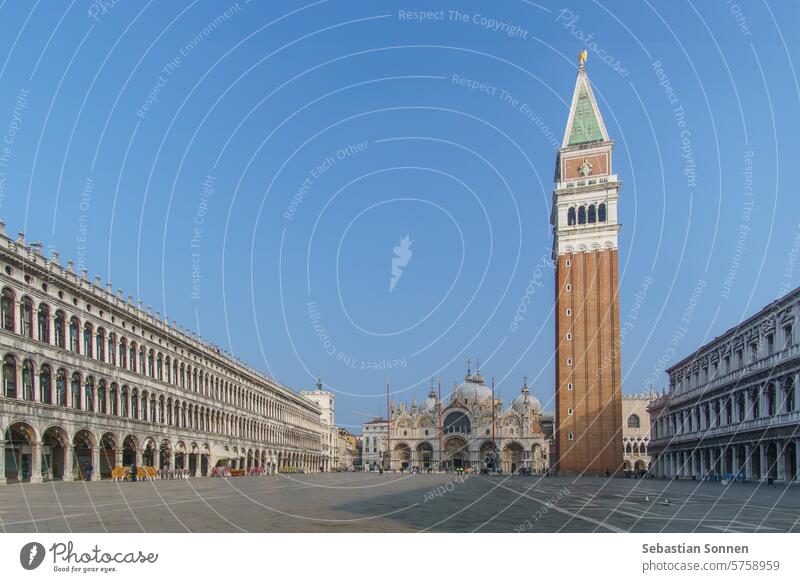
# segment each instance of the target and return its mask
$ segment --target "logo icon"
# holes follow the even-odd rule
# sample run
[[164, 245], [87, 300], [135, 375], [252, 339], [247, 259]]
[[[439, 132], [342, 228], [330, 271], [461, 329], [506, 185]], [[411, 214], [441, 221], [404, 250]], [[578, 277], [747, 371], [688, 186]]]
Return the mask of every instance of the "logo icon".
[[413, 243], [408, 234], [401, 238], [398, 246], [393, 247], [394, 256], [392, 260], [390, 285], [389, 289], [391, 293], [402, 275], [402, 270], [409, 262], [413, 253], [410, 248]]
[[46, 552], [44, 546], [37, 542], [30, 542], [23, 546], [20, 552], [20, 562], [23, 568], [27, 570], [33, 570], [39, 567], [44, 560]]

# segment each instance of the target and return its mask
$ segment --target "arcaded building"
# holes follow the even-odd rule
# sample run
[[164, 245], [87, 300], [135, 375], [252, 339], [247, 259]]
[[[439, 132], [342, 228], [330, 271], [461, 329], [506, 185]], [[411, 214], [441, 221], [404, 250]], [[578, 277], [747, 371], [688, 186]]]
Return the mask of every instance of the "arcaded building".
[[650, 436], [650, 419], [648, 409], [649, 405], [656, 397], [655, 392], [651, 389], [641, 393], [624, 395], [622, 401], [622, 412], [623, 424], [622, 428], [623, 442], [623, 467], [624, 471], [640, 473], [647, 470], [650, 464], [649, 448]]
[[45, 258], [38, 244], [26, 244], [22, 234], [12, 241], [0, 222], [0, 285], [2, 296], [0, 319], [0, 353], [2, 357], [2, 392], [0, 402], [0, 482], [84, 478], [90, 464], [93, 479], [110, 476], [111, 467], [136, 464], [188, 471], [189, 475], [208, 475], [216, 465], [273, 472], [285, 469], [315, 471], [320, 465], [322, 432], [319, 406], [288, 388], [248, 366], [140, 305], [84, 273], [74, 273], [71, 262], [62, 267], [55, 253]]
[[800, 371], [800, 346], [798, 342], [797, 322], [800, 311], [800, 289], [795, 289], [687, 356], [667, 371], [669, 378], [669, 390], [649, 406], [650, 418], [652, 469], [653, 474], [679, 478], [726, 477], [739, 474], [746, 480], [775, 480], [787, 482], [800, 478], [800, 409], [798, 405], [798, 383]]
[[539, 474], [549, 468], [549, 438], [543, 433], [541, 404], [531, 393], [526, 380], [513, 401], [506, 408], [499, 399], [494, 398], [491, 388], [486, 385], [479, 369], [474, 374], [468, 369], [464, 381], [454, 387], [449, 397], [439, 400], [434, 388], [420, 406], [414, 398], [410, 406], [403, 403], [391, 405], [390, 441], [391, 467], [396, 470], [409, 468], [454, 470], [468, 467], [478, 470], [501, 470], [507, 473], [525, 468]]
[[614, 473], [622, 469], [622, 409], [618, 280], [618, 195], [621, 183], [614, 170], [612, 156], [614, 144], [607, 131], [586, 72], [584, 51], [581, 56], [564, 137], [557, 158], [551, 221], [554, 234], [552, 255], [555, 263], [556, 302], [555, 467], [560, 473]]

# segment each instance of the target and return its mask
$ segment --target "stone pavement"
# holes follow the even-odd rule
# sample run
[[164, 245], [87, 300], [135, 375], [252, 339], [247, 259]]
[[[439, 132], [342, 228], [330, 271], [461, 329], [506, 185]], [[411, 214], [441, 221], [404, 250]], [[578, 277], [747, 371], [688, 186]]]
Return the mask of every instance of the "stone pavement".
[[329, 474], [230, 478], [210, 478], [132, 483], [88, 482], [0, 485], [0, 531], [13, 532], [383, 532], [430, 531], [441, 532], [628, 532], [800, 532], [800, 487], [751, 483], [724, 486], [717, 483], [599, 478], [479, 476], [461, 477], [451, 474], [420, 475], [337, 473]]

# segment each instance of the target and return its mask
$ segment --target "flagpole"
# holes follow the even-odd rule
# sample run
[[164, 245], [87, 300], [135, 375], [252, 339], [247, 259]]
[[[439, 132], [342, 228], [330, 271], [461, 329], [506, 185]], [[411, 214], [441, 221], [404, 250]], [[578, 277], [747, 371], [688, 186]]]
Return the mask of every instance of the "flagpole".
[[441, 378], [438, 379], [438, 406], [437, 423], [437, 427], [439, 446], [439, 471], [443, 470], [442, 469], [442, 434], [441, 415], [442, 411], [441, 392]]
[[387, 448], [389, 455], [389, 465], [388, 470], [391, 470], [391, 415], [390, 394], [390, 390], [389, 379], [386, 379], [386, 385], [387, 407]]
[[492, 441], [493, 451], [492, 449], [493, 460], [492, 462], [493, 468], [496, 472], [497, 453], [497, 449], [495, 439], [495, 425], [496, 421], [495, 416], [496, 411], [495, 396], [495, 381], [493, 376], [492, 378]]

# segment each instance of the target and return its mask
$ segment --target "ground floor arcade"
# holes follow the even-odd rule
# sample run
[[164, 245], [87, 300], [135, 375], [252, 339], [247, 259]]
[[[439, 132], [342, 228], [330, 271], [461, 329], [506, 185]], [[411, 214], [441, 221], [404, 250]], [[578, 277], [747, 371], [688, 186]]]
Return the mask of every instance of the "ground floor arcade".
[[790, 438], [781, 439], [767, 439], [751, 442], [713, 445], [698, 443], [694, 446], [683, 443], [656, 452], [651, 470], [654, 475], [673, 476], [700, 479], [708, 475], [731, 476], [739, 475], [746, 480], [800, 481], [800, 439]]
[[493, 443], [491, 440], [476, 442], [461, 436], [449, 436], [439, 445], [438, 441], [401, 441], [392, 444], [392, 451], [390, 465], [392, 470], [403, 470], [417, 467], [423, 470], [429, 469], [450, 471], [469, 468], [477, 470], [500, 471], [507, 473], [515, 472], [525, 468], [535, 473], [543, 473], [547, 467], [546, 443], [536, 440], [531, 443], [525, 443], [527, 447], [517, 440], [498, 440]]
[[214, 467], [218, 466], [270, 474], [280, 472], [315, 472], [319, 470], [320, 454], [269, 447], [261, 447], [244, 443], [221, 443], [200, 439], [183, 438], [175, 435], [141, 435], [95, 428], [71, 428], [67, 425], [51, 424], [38, 431], [34, 422], [14, 421], [6, 427], [0, 427], [0, 483], [15, 482], [40, 482], [48, 480], [73, 480], [78, 479], [97, 480], [110, 478], [113, 467], [149, 466], [168, 471], [180, 470], [182, 474], [190, 476], [210, 476]]

